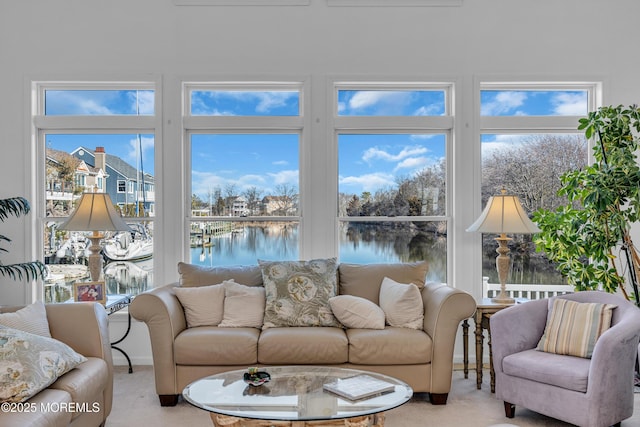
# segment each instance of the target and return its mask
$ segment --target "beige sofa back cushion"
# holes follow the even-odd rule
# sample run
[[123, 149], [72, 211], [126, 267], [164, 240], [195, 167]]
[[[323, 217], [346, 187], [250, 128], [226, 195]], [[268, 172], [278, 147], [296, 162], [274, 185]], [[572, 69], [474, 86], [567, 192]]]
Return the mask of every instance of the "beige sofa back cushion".
[[259, 265], [241, 266], [209, 267], [205, 267], [179, 262], [178, 265], [178, 271], [180, 275], [180, 285], [184, 287], [215, 285], [232, 279], [239, 283], [249, 286], [262, 286], [262, 274]]
[[339, 278], [339, 294], [344, 295], [353, 295], [365, 298], [379, 305], [379, 295], [382, 282], [385, 277], [388, 277], [399, 283], [413, 283], [421, 290], [424, 288], [426, 275], [428, 270], [428, 265], [426, 261], [411, 263], [383, 264], [351, 264], [341, 263], [338, 268]]

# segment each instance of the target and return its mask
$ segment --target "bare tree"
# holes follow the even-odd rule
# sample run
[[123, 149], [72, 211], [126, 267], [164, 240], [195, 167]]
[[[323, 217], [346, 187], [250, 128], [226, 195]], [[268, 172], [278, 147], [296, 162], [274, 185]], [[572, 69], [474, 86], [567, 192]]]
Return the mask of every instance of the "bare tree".
[[276, 196], [276, 200], [277, 206], [276, 213], [280, 215], [288, 215], [294, 213], [296, 209], [298, 197], [297, 189], [295, 187], [288, 184], [280, 184], [275, 187]]
[[551, 209], [566, 203], [566, 199], [557, 195], [557, 191], [560, 187], [560, 177], [565, 171], [579, 169], [587, 164], [587, 143], [582, 135], [562, 135], [545, 134], [530, 136], [522, 143], [511, 148], [493, 152], [483, 163], [482, 197], [484, 202], [492, 195], [497, 194], [502, 187], [506, 188], [508, 192], [519, 196], [527, 212], [533, 212], [540, 208]]
[[250, 215], [255, 215], [258, 213], [259, 203], [261, 198], [262, 192], [261, 190], [254, 186], [252, 186], [243, 192], [243, 195], [247, 201], [247, 206], [249, 210]]

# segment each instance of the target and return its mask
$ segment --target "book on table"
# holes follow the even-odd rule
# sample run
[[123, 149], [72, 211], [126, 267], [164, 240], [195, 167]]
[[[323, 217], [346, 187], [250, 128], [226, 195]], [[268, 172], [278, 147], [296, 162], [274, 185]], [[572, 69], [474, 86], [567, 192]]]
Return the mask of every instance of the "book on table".
[[367, 375], [359, 375], [351, 377], [338, 379], [335, 381], [323, 385], [324, 389], [351, 400], [358, 400], [367, 398], [395, 390], [395, 385], [386, 381]]

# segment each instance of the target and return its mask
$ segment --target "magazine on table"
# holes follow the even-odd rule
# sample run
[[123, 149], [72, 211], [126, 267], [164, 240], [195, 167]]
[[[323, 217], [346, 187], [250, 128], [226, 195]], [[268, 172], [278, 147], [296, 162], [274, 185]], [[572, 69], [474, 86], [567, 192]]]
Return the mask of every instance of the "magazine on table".
[[367, 375], [359, 375], [351, 377], [338, 379], [335, 381], [323, 385], [324, 389], [351, 400], [358, 400], [367, 398], [395, 390], [395, 385], [386, 381]]

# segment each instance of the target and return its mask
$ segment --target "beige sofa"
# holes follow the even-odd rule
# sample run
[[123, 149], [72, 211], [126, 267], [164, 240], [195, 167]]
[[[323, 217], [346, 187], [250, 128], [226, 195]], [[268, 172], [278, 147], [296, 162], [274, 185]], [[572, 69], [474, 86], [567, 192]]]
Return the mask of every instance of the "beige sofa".
[[[107, 315], [103, 307], [96, 303], [46, 304], [46, 311], [49, 328], [52, 337], [68, 345], [74, 350], [89, 359], [60, 377], [51, 385], [20, 405], [16, 404], [15, 411], [0, 411], [0, 426], [7, 427], [42, 426], [54, 427], [61, 426], [88, 427], [104, 426], [112, 407], [113, 385], [113, 367], [111, 349], [109, 341]], [[21, 307], [4, 307], [0, 312], [13, 312]]]
[[341, 264], [337, 270], [339, 295], [349, 294], [365, 298], [377, 304], [382, 278], [387, 277], [402, 283], [414, 283], [419, 285], [424, 309], [423, 329], [411, 329], [387, 326], [383, 329], [346, 329], [338, 327], [309, 327], [223, 328], [216, 326], [187, 327], [184, 310], [175, 293], [176, 286], [192, 286], [217, 284], [228, 278], [245, 285], [262, 286], [262, 277], [259, 266], [191, 270], [187, 279], [183, 273], [181, 283], [173, 283], [138, 295], [130, 307], [132, 317], [147, 324], [152, 348], [156, 391], [162, 406], [174, 406], [185, 386], [198, 379], [212, 374], [255, 366], [284, 365], [328, 365], [372, 371], [392, 376], [408, 383], [415, 392], [429, 392], [432, 404], [445, 404], [450, 390], [452, 377], [454, 344], [460, 322], [474, 314], [476, 306], [474, 299], [467, 293], [442, 284], [424, 284], [426, 269], [414, 264], [375, 264], [367, 265]]

